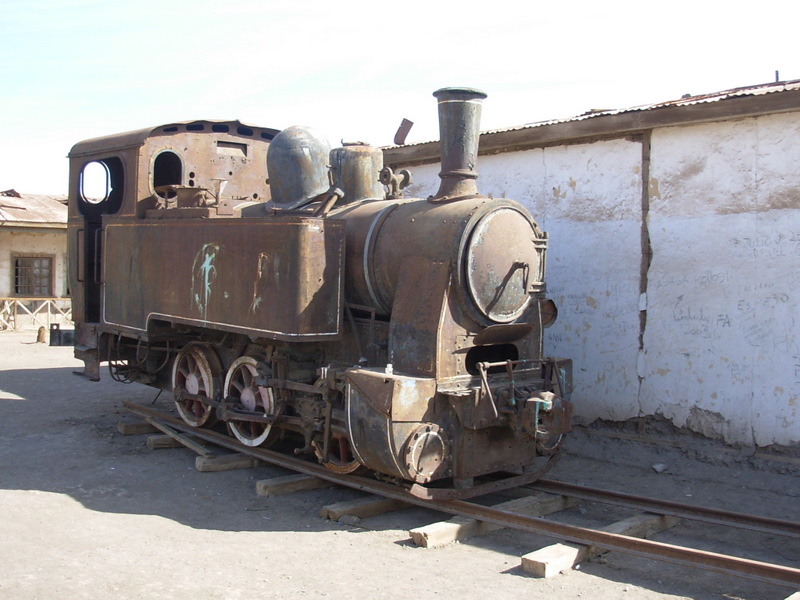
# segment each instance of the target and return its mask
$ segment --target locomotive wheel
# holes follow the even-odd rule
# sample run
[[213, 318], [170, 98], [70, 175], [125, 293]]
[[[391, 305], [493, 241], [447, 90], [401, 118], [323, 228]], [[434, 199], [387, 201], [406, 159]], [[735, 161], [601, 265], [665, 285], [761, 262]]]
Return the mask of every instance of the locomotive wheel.
[[220, 361], [212, 349], [202, 344], [196, 343], [190, 343], [180, 350], [174, 362], [172, 376], [173, 393], [175, 397], [175, 404], [179, 414], [185, 422], [194, 427], [210, 426], [215, 422], [214, 409], [211, 404], [200, 400], [180, 397], [183, 392], [196, 396], [204, 396], [209, 399], [214, 398], [219, 386], [219, 375], [221, 371]]
[[[334, 473], [341, 474], [351, 474], [361, 470], [363, 466], [353, 455], [350, 445], [349, 439], [343, 435], [338, 436], [334, 435], [331, 439], [328, 460], [321, 463], [327, 468]], [[319, 444], [315, 442], [314, 444], [316, 457], [322, 461], [323, 457], [322, 449]]]
[[[266, 417], [275, 413], [275, 403], [273, 389], [260, 386], [255, 381], [258, 374], [256, 366], [257, 360], [248, 356], [242, 356], [234, 361], [229, 368], [226, 377], [224, 387], [224, 396], [231, 405], [241, 404], [247, 411], [262, 412]], [[243, 444], [250, 447], [255, 447], [263, 444], [268, 441], [273, 425], [248, 421], [231, 420], [227, 422], [231, 433]]]

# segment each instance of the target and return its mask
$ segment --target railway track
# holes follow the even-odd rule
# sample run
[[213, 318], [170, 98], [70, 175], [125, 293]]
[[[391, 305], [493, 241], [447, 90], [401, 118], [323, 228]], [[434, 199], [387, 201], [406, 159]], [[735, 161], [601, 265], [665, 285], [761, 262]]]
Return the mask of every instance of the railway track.
[[[243, 446], [232, 437], [207, 429], [192, 428], [182, 421], [148, 407], [131, 403], [123, 403], [127, 409], [169, 435], [185, 440], [185, 434], [260, 460], [329, 482], [386, 498], [441, 511], [453, 515], [583, 545], [716, 572], [800, 590], [800, 569], [786, 566], [645, 539], [608, 531], [577, 526], [519, 513], [496, 506], [484, 506], [473, 501], [452, 499], [432, 500], [418, 497], [405, 488], [364, 476], [336, 474], [319, 464], [264, 448]], [[654, 514], [695, 520], [800, 539], [800, 523], [664, 501], [546, 480], [522, 487], [531, 491], [538, 491], [643, 510]]]

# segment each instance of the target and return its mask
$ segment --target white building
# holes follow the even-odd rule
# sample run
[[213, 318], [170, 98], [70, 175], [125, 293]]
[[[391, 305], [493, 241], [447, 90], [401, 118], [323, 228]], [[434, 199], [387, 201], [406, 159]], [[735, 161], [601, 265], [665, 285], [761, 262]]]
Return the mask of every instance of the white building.
[[17, 329], [69, 323], [70, 307], [67, 272], [67, 216], [66, 197], [20, 194], [13, 190], [0, 192], [0, 329]]
[[[619, 421], [652, 415], [664, 416], [676, 425], [735, 444], [763, 446], [800, 443], [800, 131], [800, 80], [750, 87], [630, 109], [587, 113], [577, 118], [482, 133], [478, 186], [483, 194], [516, 199], [528, 207], [551, 238], [548, 253], [548, 290], [560, 309], [557, 323], [546, 331], [545, 353], [574, 359], [575, 413], [583, 422], [599, 418]], [[413, 167], [414, 183], [405, 195], [426, 197], [438, 189], [438, 142], [387, 148], [384, 161], [394, 168]]]

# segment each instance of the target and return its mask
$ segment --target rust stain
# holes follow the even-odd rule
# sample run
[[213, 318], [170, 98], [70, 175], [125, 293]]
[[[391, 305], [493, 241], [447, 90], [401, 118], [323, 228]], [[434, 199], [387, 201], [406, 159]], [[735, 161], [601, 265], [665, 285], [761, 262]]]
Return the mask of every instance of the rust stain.
[[688, 181], [701, 173], [705, 170], [707, 161], [707, 160], [704, 156], [698, 160], [686, 163], [681, 168], [676, 178], [680, 181]]
[[769, 210], [788, 209], [797, 209], [800, 204], [800, 193], [794, 188], [773, 191], [769, 195], [763, 203], [759, 203], [757, 210], [762, 213]]

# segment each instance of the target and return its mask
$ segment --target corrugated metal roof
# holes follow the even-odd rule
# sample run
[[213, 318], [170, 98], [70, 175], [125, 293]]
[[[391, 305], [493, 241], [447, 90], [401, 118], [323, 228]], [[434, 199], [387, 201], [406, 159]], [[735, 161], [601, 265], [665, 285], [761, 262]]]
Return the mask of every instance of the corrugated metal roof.
[[483, 132], [481, 133], [496, 133], [554, 124], [580, 121], [605, 116], [636, 112], [649, 111], [667, 107], [677, 107], [716, 102], [736, 97], [756, 96], [789, 91], [800, 91], [800, 80], [770, 83], [736, 88], [707, 94], [695, 95], [687, 95], [678, 99], [620, 109], [593, 110], [574, 117], [525, 124], [520, 126]]
[[39, 227], [66, 227], [68, 211], [66, 204], [67, 196], [61, 196], [30, 194], [18, 194], [12, 190], [0, 193], [0, 226]]
[[[567, 123], [575, 123], [597, 118], [632, 113], [654, 111], [664, 108], [679, 107], [711, 103], [738, 97], [752, 97], [783, 92], [793, 92], [800, 91], [800, 79], [791, 81], [777, 82], [742, 87], [706, 94], [687, 96], [677, 99], [627, 108], [602, 110], [592, 110], [577, 116], [559, 119], [528, 123], [518, 126], [507, 128], [481, 131], [481, 135], [498, 134]], [[399, 146], [385, 146], [384, 151], [399, 148], [410, 148], [427, 145], [438, 140], [423, 141]]]

